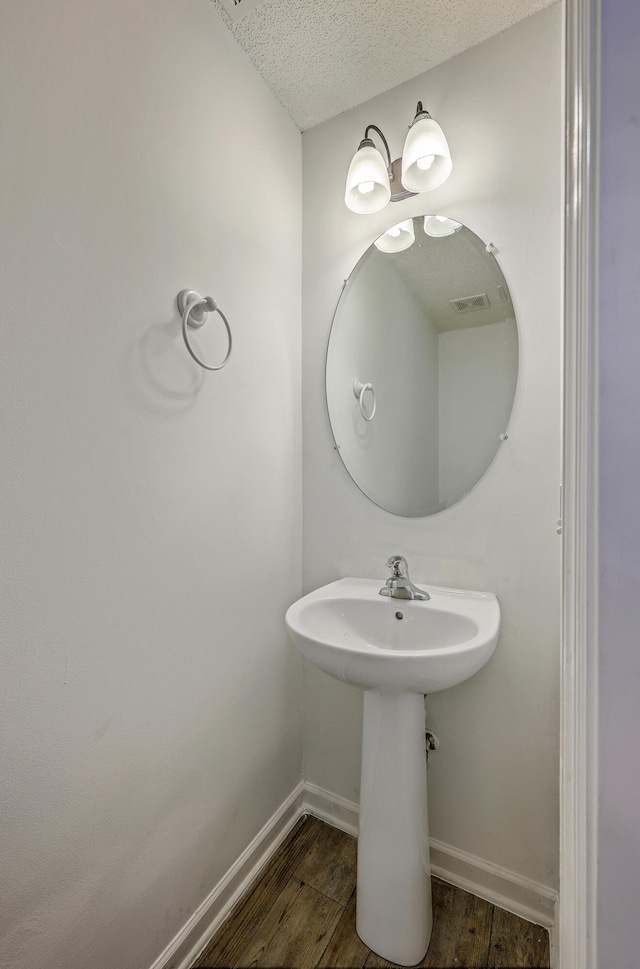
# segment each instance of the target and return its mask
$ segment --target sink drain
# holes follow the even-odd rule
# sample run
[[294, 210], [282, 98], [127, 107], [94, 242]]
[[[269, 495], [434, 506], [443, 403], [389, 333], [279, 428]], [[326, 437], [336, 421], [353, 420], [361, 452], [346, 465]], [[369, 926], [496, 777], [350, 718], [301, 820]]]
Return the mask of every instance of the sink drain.
[[404, 617], [402, 612], [398, 611], [395, 614], [395, 618], [399, 620], [402, 620]]

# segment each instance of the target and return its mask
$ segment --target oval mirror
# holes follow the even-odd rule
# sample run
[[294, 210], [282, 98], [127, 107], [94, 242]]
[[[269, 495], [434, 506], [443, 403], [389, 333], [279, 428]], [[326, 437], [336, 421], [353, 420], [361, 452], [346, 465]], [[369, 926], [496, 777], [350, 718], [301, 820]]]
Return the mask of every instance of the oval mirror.
[[364, 494], [384, 509], [405, 517], [427, 516], [447, 508], [467, 494], [487, 471], [506, 433], [516, 387], [518, 368], [518, 337], [514, 311], [507, 284], [495, 258], [482, 240], [464, 225], [442, 216], [420, 216], [395, 225], [369, 247], [347, 280], [334, 316], [327, 353], [326, 388], [328, 411], [336, 446], [349, 474]]

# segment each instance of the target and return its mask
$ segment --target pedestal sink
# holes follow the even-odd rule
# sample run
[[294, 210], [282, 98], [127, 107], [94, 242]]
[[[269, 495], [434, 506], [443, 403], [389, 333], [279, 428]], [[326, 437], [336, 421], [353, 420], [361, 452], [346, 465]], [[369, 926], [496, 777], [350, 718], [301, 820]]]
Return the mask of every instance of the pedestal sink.
[[380, 581], [346, 578], [323, 587], [296, 601], [285, 614], [289, 634], [301, 653], [327, 674], [364, 690], [364, 710], [357, 883], [357, 932], [366, 945], [387, 960], [406, 967], [420, 962], [428, 949], [432, 925], [423, 695], [452, 687], [473, 675], [486, 664], [494, 651], [500, 628], [500, 609], [495, 595], [423, 586], [431, 595], [429, 602], [380, 597]]

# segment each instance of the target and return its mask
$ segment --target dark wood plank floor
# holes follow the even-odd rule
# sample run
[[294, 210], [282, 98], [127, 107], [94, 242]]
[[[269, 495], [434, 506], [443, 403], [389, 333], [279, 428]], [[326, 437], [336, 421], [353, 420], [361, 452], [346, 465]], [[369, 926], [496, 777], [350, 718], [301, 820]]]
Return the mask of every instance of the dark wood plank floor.
[[[356, 839], [312, 817], [302, 818], [195, 962], [192, 969], [342, 969], [392, 969], [393, 964], [382, 959], [365, 946], [355, 932]], [[549, 939], [544, 929], [508, 913], [479, 898], [433, 878], [434, 927], [430, 947], [420, 966], [426, 969], [549, 969]]]

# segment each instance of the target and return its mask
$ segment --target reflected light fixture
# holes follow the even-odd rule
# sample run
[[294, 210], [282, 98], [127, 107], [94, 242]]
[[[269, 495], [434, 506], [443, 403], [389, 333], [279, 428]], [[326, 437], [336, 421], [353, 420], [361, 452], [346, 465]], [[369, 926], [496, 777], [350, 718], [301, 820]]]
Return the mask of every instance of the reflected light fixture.
[[[402, 156], [392, 162], [388, 143], [382, 131], [375, 125], [367, 125], [365, 134], [351, 162], [347, 177], [345, 193], [345, 203], [350, 210], [360, 214], [374, 213], [381, 210], [390, 201], [399, 201], [440, 186], [450, 175], [452, 168], [451, 156], [445, 136], [440, 126], [422, 106], [422, 102], [418, 102], [415, 116], [405, 140]], [[369, 135], [372, 130], [376, 132], [382, 141], [386, 154], [386, 162]]]
[[400, 252], [410, 247], [413, 243], [415, 239], [415, 234], [413, 224], [413, 219], [410, 218], [393, 226], [381, 235], [374, 243], [378, 250], [388, 253], [395, 252]]
[[444, 216], [432, 215], [424, 216], [424, 230], [427, 235], [436, 238], [452, 235], [462, 227], [462, 224]]

